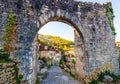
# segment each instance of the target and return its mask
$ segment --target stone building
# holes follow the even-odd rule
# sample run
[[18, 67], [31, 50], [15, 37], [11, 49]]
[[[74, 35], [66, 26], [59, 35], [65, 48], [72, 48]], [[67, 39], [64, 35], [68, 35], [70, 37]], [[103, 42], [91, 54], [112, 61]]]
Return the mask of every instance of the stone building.
[[58, 64], [61, 58], [61, 52], [58, 48], [46, 45], [42, 46], [43, 45], [39, 46], [39, 49], [38, 54], [40, 58], [44, 58], [42, 57], [48, 58], [52, 58], [53, 59], [53, 63], [54, 65], [57, 61]]

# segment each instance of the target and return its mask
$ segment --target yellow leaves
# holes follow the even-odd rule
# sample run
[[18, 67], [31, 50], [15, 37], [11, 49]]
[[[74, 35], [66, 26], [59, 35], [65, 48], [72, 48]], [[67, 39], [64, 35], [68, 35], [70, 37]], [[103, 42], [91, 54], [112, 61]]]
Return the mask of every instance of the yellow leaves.
[[[46, 42], [46, 45], [52, 46], [56, 46], [60, 49], [65, 51], [69, 51], [71, 48], [70, 44], [71, 45], [74, 45], [74, 42], [61, 38], [57, 36], [45, 35], [40, 34], [40, 38], [39, 36], [40, 42], [41, 44], [45, 44]], [[43, 38], [44, 38], [44, 39], [43, 40]], [[73, 47], [72, 46], [72, 48], [73, 48]]]

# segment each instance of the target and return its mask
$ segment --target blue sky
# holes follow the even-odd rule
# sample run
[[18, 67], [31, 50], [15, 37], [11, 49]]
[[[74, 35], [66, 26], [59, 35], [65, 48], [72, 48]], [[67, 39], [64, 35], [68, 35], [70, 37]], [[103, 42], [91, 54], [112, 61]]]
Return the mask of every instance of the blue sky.
[[[59, 36], [66, 39], [73, 40], [74, 40], [74, 33], [72, 27], [64, 23], [56, 22], [50, 22], [48, 23], [41, 28], [39, 32], [39, 33], [43, 34], [54, 35]], [[115, 18], [114, 21], [114, 25], [116, 29], [117, 34], [116, 37], [116, 41], [120, 41], [120, 0], [74, 0], [76, 1], [91, 2], [96, 3], [94, 2], [99, 2], [97, 3], [103, 4], [105, 2], [112, 2], [112, 4], [114, 11]]]
[[52, 35], [59, 36], [66, 39], [74, 41], [74, 32], [71, 26], [68, 25], [62, 22], [52, 21], [53, 22], [48, 22], [47, 24], [42, 27], [42, 30], [41, 28], [39, 33], [41, 34], [45, 34]]

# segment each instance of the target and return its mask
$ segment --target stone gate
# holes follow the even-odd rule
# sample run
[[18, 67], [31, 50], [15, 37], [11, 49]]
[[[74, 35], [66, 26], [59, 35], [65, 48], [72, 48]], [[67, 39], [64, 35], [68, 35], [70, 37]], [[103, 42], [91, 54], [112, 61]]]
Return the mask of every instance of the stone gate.
[[97, 3], [93, 3], [79, 2], [72, 0], [0, 0], [0, 46], [4, 45], [3, 37], [6, 31], [5, 30], [4, 25], [7, 21], [8, 15], [11, 13], [15, 15], [16, 17], [16, 25], [17, 29], [14, 34], [18, 37], [16, 44], [14, 44], [15, 48], [14, 52], [12, 52], [13, 57], [10, 58], [15, 59], [16, 63], [17, 61], [20, 71], [20, 73], [24, 74], [24, 81], [28, 82], [30, 84], [34, 84], [35, 79], [37, 70], [37, 40], [37, 33], [40, 28], [47, 23], [51, 21], [60, 21], [66, 23], [70, 25], [74, 28], [75, 34], [75, 51], [77, 58], [76, 69], [76, 73], [79, 79], [83, 79], [85, 80], [89, 79], [93, 77], [98, 73], [105, 70], [110, 70], [116, 73], [120, 72], [119, 71], [118, 57], [117, 50], [115, 44], [115, 38], [112, 31], [111, 30], [110, 25], [108, 19], [106, 15], [106, 5], [104, 4], [102, 5]]

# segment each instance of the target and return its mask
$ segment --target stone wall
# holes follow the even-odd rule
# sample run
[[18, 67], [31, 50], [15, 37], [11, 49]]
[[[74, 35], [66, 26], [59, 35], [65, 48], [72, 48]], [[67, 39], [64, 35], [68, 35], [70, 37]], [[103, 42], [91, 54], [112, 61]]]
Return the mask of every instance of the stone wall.
[[[36, 55], [34, 50], [38, 49], [34, 46], [34, 38], [35, 38], [38, 31], [42, 26], [51, 21], [59, 21], [64, 22], [70, 25], [78, 32], [79, 36], [77, 36], [75, 40], [76, 46], [76, 53], [77, 57], [76, 72], [80, 79], [81, 78], [88, 78], [95, 73], [104, 69], [104, 67], [113, 71], [116, 73], [120, 72], [119, 71], [118, 56], [117, 50], [115, 44], [115, 38], [112, 32], [109, 24], [108, 19], [106, 16], [106, 6], [97, 3], [93, 3], [89, 2], [90, 3], [82, 2], [77, 2], [73, 0], [0, 0], [0, 46], [4, 45], [3, 37], [5, 32], [4, 25], [7, 21], [7, 16], [11, 13], [13, 13], [16, 17], [16, 23], [17, 29], [15, 33], [18, 37], [18, 41], [15, 45], [14, 57], [15, 61], [19, 62], [18, 67], [20, 68], [20, 72], [24, 74], [24, 80], [29, 81], [28, 83], [31, 84], [35, 77], [34, 71], [35, 69], [34, 65], [31, 64], [33, 63], [37, 63]], [[113, 66], [110, 68], [108, 67]], [[35, 48], [37, 49], [32, 49]]]
[[15, 67], [15, 63], [0, 63], [0, 84], [16, 84], [16, 75], [14, 67]]

